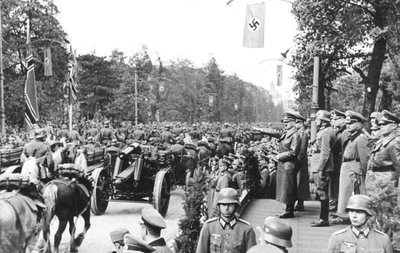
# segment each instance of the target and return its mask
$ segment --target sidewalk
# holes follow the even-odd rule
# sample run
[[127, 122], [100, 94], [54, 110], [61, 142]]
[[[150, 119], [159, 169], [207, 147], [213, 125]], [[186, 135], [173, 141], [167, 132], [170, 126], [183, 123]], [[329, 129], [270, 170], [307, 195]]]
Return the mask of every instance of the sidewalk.
[[[310, 223], [319, 219], [320, 203], [316, 201], [305, 201], [305, 211], [295, 213], [295, 218], [285, 220], [292, 226], [293, 232], [292, 241], [293, 247], [289, 249], [289, 253], [319, 253], [326, 252], [330, 235], [334, 232], [346, 227], [345, 225], [334, 225], [327, 227], [319, 227], [315, 228], [310, 226]], [[257, 226], [262, 226], [263, 220], [269, 216], [275, 216], [282, 213], [284, 211], [285, 205], [270, 199], [253, 199], [243, 212], [241, 217], [250, 223], [253, 227], [258, 237], [258, 233]]]

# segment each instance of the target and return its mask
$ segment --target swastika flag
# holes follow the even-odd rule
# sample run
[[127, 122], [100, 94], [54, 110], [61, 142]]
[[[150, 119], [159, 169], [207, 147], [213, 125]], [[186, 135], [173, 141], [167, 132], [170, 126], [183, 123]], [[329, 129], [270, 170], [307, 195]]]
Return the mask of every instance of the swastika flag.
[[245, 22], [243, 42], [243, 46], [245, 47], [260, 48], [264, 47], [264, 38], [265, 16], [265, 3], [264, 2], [248, 5], [247, 6]]

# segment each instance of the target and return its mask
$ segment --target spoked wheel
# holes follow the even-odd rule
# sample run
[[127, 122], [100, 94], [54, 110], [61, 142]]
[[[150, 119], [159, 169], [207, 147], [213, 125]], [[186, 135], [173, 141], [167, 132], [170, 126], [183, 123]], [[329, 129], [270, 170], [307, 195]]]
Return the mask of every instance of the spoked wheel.
[[171, 185], [170, 174], [168, 170], [164, 170], [157, 172], [153, 191], [153, 203], [152, 203], [155, 209], [164, 217], [166, 216], [168, 209], [170, 200], [171, 192]]
[[109, 174], [103, 169], [99, 170], [95, 170], [93, 175], [94, 183], [95, 186], [91, 197], [91, 208], [92, 212], [96, 215], [99, 215], [104, 214], [108, 206], [109, 200], [109, 195], [111, 187], [111, 180]]

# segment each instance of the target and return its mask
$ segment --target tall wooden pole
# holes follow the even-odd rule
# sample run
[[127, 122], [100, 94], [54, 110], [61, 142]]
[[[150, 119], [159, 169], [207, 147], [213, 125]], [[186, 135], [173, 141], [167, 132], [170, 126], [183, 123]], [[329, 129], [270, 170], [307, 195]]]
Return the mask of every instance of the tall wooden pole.
[[1, 12], [1, 4], [0, 6], [0, 127], [1, 135], [5, 136], [5, 117], [4, 98], [4, 81], [3, 64], [2, 45], [2, 31]]

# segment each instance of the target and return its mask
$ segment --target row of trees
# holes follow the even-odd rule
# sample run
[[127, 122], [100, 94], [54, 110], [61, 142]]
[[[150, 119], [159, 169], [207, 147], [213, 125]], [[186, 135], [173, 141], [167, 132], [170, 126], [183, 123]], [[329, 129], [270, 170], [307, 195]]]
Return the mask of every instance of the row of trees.
[[298, 23], [299, 32], [295, 40], [295, 52], [292, 57], [291, 64], [297, 69], [294, 78], [296, 82], [295, 89], [302, 112], [308, 114], [311, 95], [312, 74], [313, 66], [312, 56], [320, 56], [321, 60], [320, 72], [319, 107], [328, 110], [332, 108], [357, 110], [368, 116], [372, 111], [385, 109], [396, 110], [399, 103], [398, 83], [400, 79], [399, 72], [400, 68], [399, 61], [400, 43], [399, 39], [400, 31], [400, 1], [386, 0], [351, 0], [347, 1], [325, 0], [316, 1], [312, 0], [295, 0], [292, 11]]
[[[135, 85], [135, 71], [137, 75], [139, 113], [139, 122], [171, 120], [193, 122], [208, 121], [221, 122], [225, 121], [236, 122], [275, 121], [280, 118], [282, 111], [282, 104], [274, 105], [271, 95], [264, 89], [242, 80], [235, 75], [226, 75], [213, 58], [201, 68], [194, 67], [190, 60], [180, 59], [166, 63], [159, 58], [153, 63], [150, 58], [145, 45], [140, 51], [129, 57], [115, 49], [109, 57], [102, 57], [91, 54], [77, 56], [77, 74], [78, 100], [74, 102], [74, 117], [92, 118], [99, 109], [103, 115], [121, 120], [134, 120]], [[31, 44], [34, 54], [40, 116], [42, 120], [50, 120], [60, 123], [67, 120], [68, 88], [66, 84], [67, 76], [69, 51], [66, 34], [55, 16], [59, 12], [52, 0], [29, 1], [5, 0], [1, 2], [3, 37], [3, 51], [4, 61], [6, 121], [8, 125], [23, 125], [24, 100], [23, 96], [26, 73], [25, 59], [26, 53], [26, 20], [30, 18], [31, 28]], [[52, 52], [53, 77], [45, 77], [43, 73], [44, 64], [43, 53], [46, 47], [50, 47]]]

